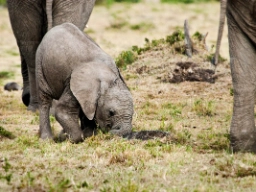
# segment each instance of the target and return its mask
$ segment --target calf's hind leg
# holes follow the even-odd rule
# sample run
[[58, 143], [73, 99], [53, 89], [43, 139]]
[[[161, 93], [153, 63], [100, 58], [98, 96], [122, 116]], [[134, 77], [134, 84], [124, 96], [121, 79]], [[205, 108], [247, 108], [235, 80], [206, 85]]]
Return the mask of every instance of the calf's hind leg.
[[68, 87], [64, 92], [60, 98], [57, 104], [55, 111], [56, 120], [60, 123], [63, 129], [63, 130], [60, 134], [60, 139], [63, 140], [63, 138], [68, 139], [72, 142], [77, 143], [83, 141], [84, 138], [83, 133], [79, 124], [79, 104]]

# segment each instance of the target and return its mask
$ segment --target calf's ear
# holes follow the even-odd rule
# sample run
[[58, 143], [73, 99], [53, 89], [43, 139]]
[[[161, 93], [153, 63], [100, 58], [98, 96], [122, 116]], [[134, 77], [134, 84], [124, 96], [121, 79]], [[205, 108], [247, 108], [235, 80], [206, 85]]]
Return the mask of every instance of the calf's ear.
[[84, 113], [89, 120], [92, 120], [95, 114], [99, 97], [104, 94], [111, 84], [116, 78], [116, 76], [106, 65], [97, 63], [90, 63], [81, 66], [72, 71], [70, 82], [70, 88], [74, 96], [75, 96], [79, 103]]
[[97, 101], [99, 96], [100, 82], [95, 73], [94, 70], [90, 70], [90, 66], [84, 66], [76, 69], [72, 71], [70, 82], [70, 88], [73, 94], [76, 98], [81, 106], [84, 113], [89, 120], [92, 120], [95, 114], [96, 109], [97, 105]]

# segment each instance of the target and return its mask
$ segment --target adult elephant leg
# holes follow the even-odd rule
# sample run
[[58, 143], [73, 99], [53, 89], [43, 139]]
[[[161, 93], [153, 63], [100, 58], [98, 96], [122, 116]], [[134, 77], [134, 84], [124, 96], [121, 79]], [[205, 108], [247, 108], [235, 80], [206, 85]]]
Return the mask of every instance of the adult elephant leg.
[[45, 13], [43, 10], [41, 1], [25, 0], [22, 1], [18, 0], [7, 0], [9, 15], [12, 27], [19, 49], [21, 57], [23, 82], [23, 90], [22, 99], [25, 105], [29, 105], [28, 110], [34, 111], [38, 106], [37, 92], [36, 88], [35, 69], [35, 56], [36, 50], [42, 38], [46, 31], [46, 27], [44, 27], [45, 19]]
[[94, 6], [96, 0], [69, 0], [65, 1], [61, 0], [56, 0], [54, 1], [53, 2], [53, 11], [52, 16], [53, 14], [53, 26], [59, 25], [63, 23], [68, 22], [72, 23], [78, 27], [79, 29], [84, 30], [85, 26], [86, 25], [88, 21]]
[[21, 53], [21, 52], [20, 50], [21, 66], [21, 71], [23, 80], [23, 84], [22, 99], [23, 103], [27, 106], [29, 105], [30, 97], [29, 81], [28, 72], [27, 64], [24, 57]]
[[[32, 111], [36, 111], [38, 108], [38, 98], [36, 85], [35, 66], [35, 56], [36, 50], [39, 44], [40, 43], [32, 42], [21, 42], [19, 45], [19, 46], [21, 50], [21, 54], [24, 55], [25, 61], [27, 66], [27, 70], [29, 79], [29, 83], [25, 82], [24, 85], [22, 97], [22, 100], [27, 102], [27, 101], [29, 97], [29, 101], [28, 110]], [[27, 74], [22, 71], [22, 76], [23, 75], [27, 75]], [[24, 66], [22, 66], [22, 70], [26, 67]]]
[[55, 115], [56, 119], [61, 125], [63, 129], [62, 133], [60, 134], [60, 138], [62, 141], [63, 137], [69, 139], [70, 139], [71, 142], [77, 143], [83, 141], [83, 133], [81, 128], [79, 124], [79, 113], [80, 107], [78, 102], [73, 95], [70, 90], [68, 85], [61, 97], [58, 101], [57, 104], [55, 111]]
[[254, 111], [256, 83], [256, 58], [255, 43], [253, 43], [253, 39], [247, 34], [250, 34], [248, 28], [241, 27], [240, 22], [236, 19], [239, 14], [235, 13], [235, 9], [228, 6], [228, 10], [227, 14], [228, 22], [229, 38], [230, 60], [232, 77], [234, 92], [234, 96], [233, 113], [230, 132], [231, 136], [231, 146], [234, 151], [245, 151], [256, 152], [256, 132], [254, 118]]

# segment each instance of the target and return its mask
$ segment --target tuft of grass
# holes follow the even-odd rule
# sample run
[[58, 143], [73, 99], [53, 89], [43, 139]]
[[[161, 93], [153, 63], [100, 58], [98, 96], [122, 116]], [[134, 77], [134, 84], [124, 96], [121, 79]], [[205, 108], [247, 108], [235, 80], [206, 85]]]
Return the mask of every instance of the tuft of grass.
[[187, 145], [191, 146], [192, 145], [192, 141], [191, 136], [192, 136], [191, 132], [187, 129], [181, 129], [183, 130], [179, 130], [176, 134], [175, 139], [175, 143], [178, 144], [183, 145]]
[[11, 165], [7, 159], [8, 158], [4, 158], [4, 162], [2, 166], [3, 170], [4, 168], [4, 173], [1, 173], [0, 171], [0, 180], [6, 180], [7, 184], [9, 185], [11, 184], [11, 180], [13, 175], [14, 174], [10, 173], [10, 169], [13, 167]]
[[228, 133], [217, 133], [211, 128], [200, 132], [197, 136], [197, 141], [195, 145], [195, 149], [198, 150], [209, 150], [220, 151], [225, 150], [223, 151], [228, 151], [230, 142]]
[[19, 53], [14, 50], [7, 50], [6, 53], [12, 56], [19, 56]]
[[6, 5], [6, 0], [0, 0], [0, 6], [6, 6], [7, 4]]
[[115, 62], [116, 62], [117, 67], [121, 68], [126, 69], [127, 65], [131, 64], [138, 59], [137, 54], [132, 51], [124, 51], [120, 53], [118, 57], [117, 57]]
[[204, 36], [203, 34], [197, 31], [192, 35], [192, 38], [194, 38], [198, 40], [198, 41], [202, 41]]
[[117, 20], [113, 22], [112, 22], [108, 28], [117, 29], [121, 29], [125, 27], [126, 26], [128, 26], [128, 23], [125, 21], [121, 20]]
[[215, 115], [215, 109], [214, 102], [212, 101], [208, 101], [204, 102], [203, 100], [199, 99], [194, 102], [193, 111], [195, 111], [197, 115], [202, 116], [211, 116]]
[[[211, 62], [212, 62], [212, 61], [214, 57], [214, 54], [216, 53], [212, 53], [207, 55], [206, 54], [205, 60]], [[219, 54], [218, 61], [220, 63], [227, 61], [227, 59], [223, 57]]]
[[8, 131], [1, 126], [0, 127], [0, 139], [2, 135], [2, 137], [5, 137], [10, 139], [14, 139], [16, 137], [9, 131]]
[[171, 45], [172, 45], [177, 42], [184, 41], [185, 36], [183, 32], [182, 31], [178, 29], [179, 30], [174, 31], [172, 34], [172, 35], [166, 37], [166, 42], [170, 44]]
[[142, 22], [140, 23], [131, 25], [130, 28], [130, 29], [135, 30], [147, 31], [154, 28], [155, 27], [153, 23], [150, 23]]
[[14, 72], [8, 71], [1, 71], [0, 74], [0, 79], [6, 79], [14, 77]]
[[232, 88], [230, 88], [229, 93], [230, 91], [230, 96], [234, 96], [234, 89]]
[[163, 103], [162, 106], [162, 108], [168, 110], [168, 114], [175, 118], [179, 116], [181, 116], [183, 107], [185, 106], [180, 104], [176, 105], [172, 103], [168, 102], [167, 103]]

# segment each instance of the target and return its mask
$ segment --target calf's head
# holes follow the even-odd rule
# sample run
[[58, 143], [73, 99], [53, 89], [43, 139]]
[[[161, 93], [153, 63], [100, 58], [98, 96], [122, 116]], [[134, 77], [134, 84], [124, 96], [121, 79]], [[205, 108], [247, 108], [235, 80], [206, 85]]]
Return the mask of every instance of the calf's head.
[[71, 91], [78, 101], [86, 117], [90, 120], [94, 118], [99, 125], [102, 130], [108, 131], [111, 133], [122, 136], [130, 133], [132, 129], [133, 103], [132, 96], [120, 74], [118, 70], [114, 71], [103, 63], [99, 62], [95, 63], [85, 64], [74, 70], [71, 75], [70, 86]]

